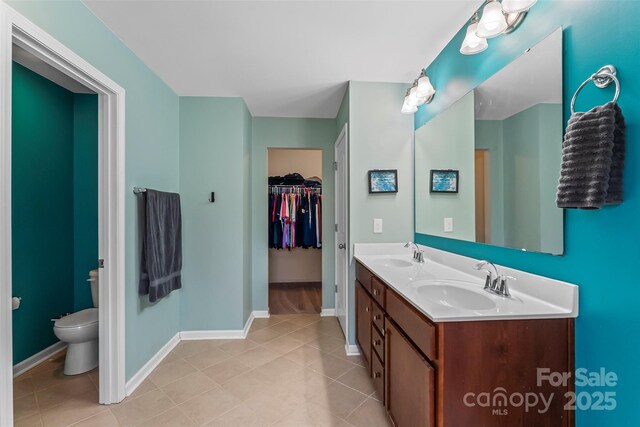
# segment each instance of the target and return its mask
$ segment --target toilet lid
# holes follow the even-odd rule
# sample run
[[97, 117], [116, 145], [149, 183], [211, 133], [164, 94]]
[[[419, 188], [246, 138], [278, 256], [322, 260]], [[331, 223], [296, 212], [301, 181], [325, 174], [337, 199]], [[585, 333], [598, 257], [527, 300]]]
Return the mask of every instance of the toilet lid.
[[69, 327], [69, 328], [89, 325], [98, 322], [98, 308], [90, 308], [74, 313], [70, 314], [59, 319], [55, 321], [55, 326], [61, 328]]

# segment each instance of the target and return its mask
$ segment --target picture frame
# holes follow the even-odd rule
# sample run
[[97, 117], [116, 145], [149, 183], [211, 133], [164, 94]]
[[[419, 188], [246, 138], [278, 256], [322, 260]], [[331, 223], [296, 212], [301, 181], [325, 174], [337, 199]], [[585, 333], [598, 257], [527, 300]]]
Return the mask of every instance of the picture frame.
[[369, 190], [369, 194], [381, 194], [398, 193], [398, 184], [397, 169], [386, 169], [384, 170], [369, 170], [368, 174]]
[[459, 170], [448, 169], [446, 170], [432, 170], [430, 172], [430, 193], [435, 193], [454, 194], [459, 192]]

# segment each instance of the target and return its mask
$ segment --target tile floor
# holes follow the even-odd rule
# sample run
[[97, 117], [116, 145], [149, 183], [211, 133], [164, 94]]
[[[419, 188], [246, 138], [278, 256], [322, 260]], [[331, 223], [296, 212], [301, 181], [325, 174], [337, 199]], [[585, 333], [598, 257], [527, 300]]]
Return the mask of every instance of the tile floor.
[[254, 426], [364, 426], [368, 427], [389, 426], [382, 404], [377, 399], [361, 357], [346, 357], [344, 349], [344, 339], [336, 318], [313, 315], [274, 315], [267, 319], [255, 319], [246, 340], [182, 341], [164, 360], [133, 394], [117, 405], [97, 405], [97, 370], [71, 378], [62, 375], [63, 355], [59, 355], [17, 378], [14, 383], [14, 403], [16, 426], [183, 426], [249, 427]]

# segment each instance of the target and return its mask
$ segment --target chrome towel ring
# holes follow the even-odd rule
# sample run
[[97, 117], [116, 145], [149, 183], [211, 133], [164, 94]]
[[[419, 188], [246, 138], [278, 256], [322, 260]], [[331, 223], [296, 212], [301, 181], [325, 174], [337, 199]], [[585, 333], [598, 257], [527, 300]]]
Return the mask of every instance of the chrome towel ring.
[[575, 113], [574, 106], [578, 94], [588, 82], [593, 82], [596, 87], [601, 88], [606, 88], [613, 82], [615, 83], [616, 87], [613, 103], [617, 102], [620, 92], [620, 86], [619, 81], [616, 76], [617, 71], [614, 65], [606, 65], [593, 74], [578, 87], [572, 98], [570, 106], [571, 112], [573, 114]]

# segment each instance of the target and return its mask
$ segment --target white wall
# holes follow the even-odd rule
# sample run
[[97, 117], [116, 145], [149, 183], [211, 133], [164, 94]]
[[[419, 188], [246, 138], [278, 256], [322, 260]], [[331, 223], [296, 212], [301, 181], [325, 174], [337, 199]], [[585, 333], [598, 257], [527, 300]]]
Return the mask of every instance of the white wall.
[[[408, 83], [386, 83], [350, 82], [349, 95], [349, 166], [350, 243], [404, 242], [413, 240], [414, 228], [413, 213], [414, 207], [413, 162], [413, 147], [414, 126], [413, 115], [400, 114], [400, 110]], [[368, 172], [372, 169], [398, 169], [398, 194], [379, 194], [369, 195], [368, 190]], [[354, 291], [355, 269], [353, 261], [350, 267], [349, 293], [350, 311], [349, 342], [355, 343]], [[383, 234], [373, 234], [373, 218], [383, 218]], [[350, 247], [352, 256], [354, 246]]]

